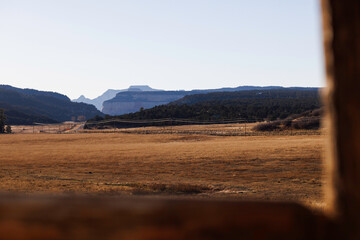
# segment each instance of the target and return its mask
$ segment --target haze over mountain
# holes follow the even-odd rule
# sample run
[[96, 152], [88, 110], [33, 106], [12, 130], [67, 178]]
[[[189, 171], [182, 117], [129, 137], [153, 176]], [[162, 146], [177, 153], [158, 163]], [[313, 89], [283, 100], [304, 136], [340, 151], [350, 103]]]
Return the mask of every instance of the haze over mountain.
[[111, 99], [115, 97], [117, 93], [121, 92], [132, 91], [163, 91], [161, 90], [154, 89], [146, 85], [133, 85], [128, 88], [129, 89], [124, 89], [118, 90], [110, 89], [106, 91], [101, 95], [96, 98], [92, 99], [87, 98], [83, 95], [76, 99], [72, 100], [74, 102], [81, 102], [94, 105], [98, 110], [102, 111], [103, 107], [103, 102], [104, 102]]
[[110, 115], [120, 115], [124, 114], [139, 111], [142, 107], [142, 109], [146, 109], [151, 108], [155, 106], [166, 104], [179, 99], [186, 95], [186, 91], [154, 91], [150, 92], [134, 91], [128, 91], [126, 92], [121, 92], [116, 95], [113, 99], [108, 100], [103, 103], [103, 113]]
[[92, 105], [81, 103], [73, 103], [67, 96], [54, 92], [39, 91], [32, 89], [23, 89], [14, 87], [7, 85], [0, 85], [0, 108], [5, 110], [5, 113], [7, 117], [7, 123], [12, 125], [21, 124], [32, 124], [37, 122], [44, 123], [52, 123], [72, 120], [72, 118], [81, 116], [86, 119], [93, 117], [96, 115], [104, 115]]

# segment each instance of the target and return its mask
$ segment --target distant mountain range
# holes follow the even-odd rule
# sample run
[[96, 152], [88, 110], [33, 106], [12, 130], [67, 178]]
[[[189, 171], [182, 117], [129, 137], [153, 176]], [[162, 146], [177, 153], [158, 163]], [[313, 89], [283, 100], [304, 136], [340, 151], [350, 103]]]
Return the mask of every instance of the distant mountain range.
[[53, 92], [40, 91], [32, 89], [23, 89], [14, 87], [7, 85], [0, 85], [0, 108], [5, 110], [5, 113], [7, 117], [7, 124], [13, 125], [26, 124], [32, 124], [37, 122], [42, 123], [51, 123], [67, 121], [80, 117], [86, 119], [94, 117], [96, 115], [104, 115], [93, 106], [85, 103], [73, 103], [67, 96]]
[[103, 107], [103, 102], [104, 102], [113, 98], [119, 93], [121, 92], [134, 91], [162, 91], [160, 90], [154, 89], [146, 85], [133, 85], [135, 86], [131, 86], [127, 89], [118, 90], [110, 89], [105, 92], [100, 96], [96, 98], [92, 99], [87, 98], [83, 95], [82, 95], [77, 99], [71, 100], [74, 102], [81, 102], [94, 105], [98, 110], [102, 111]]
[[[260, 95], [264, 93], [265, 97], [267, 91], [274, 90], [291, 90], [303, 92], [305, 91], [317, 92], [319, 88], [286, 88], [278, 86], [259, 87], [255, 86], [244, 86], [233, 88], [210, 89], [206, 90], [178, 91], [169, 91], [154, 89], [146, 85], [132, 86], [127, 89], [119, 90], [108, 90], [100, 96], [92, 100], [82, 96], [72, 102], [67, 96], [54, 92], [40, 91], [32, 89], [23, 89], [14, 87], [7, 85], [0, 85], [0, 108], [4, 109], [8, 119], [8, 124], [32, 124], [37, 122], [46, 123], [50, 123], [61, 122], [76, 119], [88, 119], [97, 115], [102, 116], [105, 114], [114, 115], [119, 115], [136, 112], [140, 110], [149, 109], [161, 105], [165, 105], [171, 102], [177, 104], [196, 104], [196, 101], [204, 101], [204, 96], [206, 96], [206, 102], [210, 102], [217, 101], [219, 96], [227, 98], [232, 96], [236, 98], [241, 95], [234, 93], [236, 92], [253, 91], [257, 90]], [[98, 108], [103, 107], [101, 113], [95, 106], [90, 104], [96, 104]], [[222, 94], [230, 91], [230, 94]], [[261, 96], [256, 97], [261, 99]], [[223, 102], [227, 99], [222, 99]]]

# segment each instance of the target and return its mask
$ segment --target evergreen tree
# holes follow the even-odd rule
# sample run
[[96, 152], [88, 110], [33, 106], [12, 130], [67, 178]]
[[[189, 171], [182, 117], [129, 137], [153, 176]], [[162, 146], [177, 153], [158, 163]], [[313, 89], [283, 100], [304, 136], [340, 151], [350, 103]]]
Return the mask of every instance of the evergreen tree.
[[10, 125], [7, 125], [6, 128], [6, 133], [10, 134], [11, 132], [12, 134], [12, 130]]
[[5, 133], [5, 125], [6, 117], [3, 109], [0, 109], [0, 133]]

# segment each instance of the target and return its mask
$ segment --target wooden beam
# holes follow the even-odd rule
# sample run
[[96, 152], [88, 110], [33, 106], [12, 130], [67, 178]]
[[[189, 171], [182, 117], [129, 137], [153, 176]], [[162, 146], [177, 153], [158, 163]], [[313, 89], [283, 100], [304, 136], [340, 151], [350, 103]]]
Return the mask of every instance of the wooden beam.
[[330, 172], [332, 190], [328, 196], [333, 196], [332, 204], [337, 215], [342, 223], [343, 230], [347, 235], [343, 239], [360, 239], [360, 123], [360, 1], [356, 0], [322, 0], [323, 14], [324, 40], [326, 64], [326, 68], [328, 92], [326, 94], [326, 100], [329, 116], [331, 137], [328, 149], [330, 151], [327, 158], [331, 167]]
[[335, 229], [324, 216], [315, 214], [304, 207], [295, 203], [253, 202], [210, 201], [188, 200], [152, 199], [139, 197], [135, 198], [105, 198], [67, 197], [34, 197], [30, 198], [1, 196], [0, 205], [0, 239], [12, 240], [31, 239], [45, 239], [49, 240], [56, 239], [173, 239], [273, 239], [281, 240], [296, 239], [332, 239], [334, 232], [327, 229]]

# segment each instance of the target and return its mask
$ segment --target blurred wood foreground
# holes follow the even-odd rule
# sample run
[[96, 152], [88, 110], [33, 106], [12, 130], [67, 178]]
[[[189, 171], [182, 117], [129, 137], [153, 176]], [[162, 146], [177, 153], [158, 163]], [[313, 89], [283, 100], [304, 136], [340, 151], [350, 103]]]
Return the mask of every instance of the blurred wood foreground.
[[316, 214], [301, 206], [294, 203], [246, 202], [153, 199], [145, 198], [108, 198], [64, 197], [49, 197], [43, 196], [27, 198], [16, 196], [2, 196], [0, 202], [0, 239], [12, 240], [29, 239], [33, 240], [48, 239], [333, 239], [335, 231], [329, 231], [333, 224], [320, 214]]

